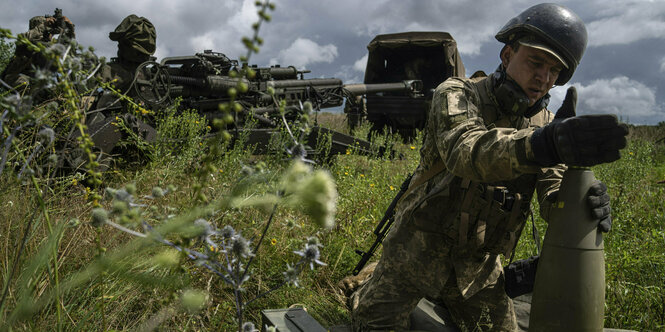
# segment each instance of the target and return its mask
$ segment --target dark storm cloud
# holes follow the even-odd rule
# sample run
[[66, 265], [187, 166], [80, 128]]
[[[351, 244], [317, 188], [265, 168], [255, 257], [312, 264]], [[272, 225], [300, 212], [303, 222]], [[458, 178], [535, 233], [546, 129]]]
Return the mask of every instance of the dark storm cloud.
[[[493, 71], [499, 63], [498, 53], [501, 47], [493, 36], [510, 18], [539, 1], [527, 0], [496, 1], [492, 0], [376, 0], [372, 1], [340, 0], [305, 1], [295, 0], [276, 0], [277, 9], [273, 14], [273, 20], [262, 28], [261, 33], [266, 42], [251, 62], [264, 66], [269, 64], [294, 65], [312, 70], [308, 77], [340, 77], [346, 82], [362, 81], [366, 46], [376, 34], [409, 31], [429, 30], [450, 32], [457, 41], [468, 76], [476, 70]], [[627, 0], [602, 0], [574, 1], [561, 1], [586, 21], [589, 33], [589, 46], [580, 66], [570, 83], [580, 87], [580, 104], [589, 113], [604, 112], [611, 109], [633, 121], [663, 121], [665, 83], [659, 76], [665, 75], [665, 1]], [[108, 35], [124, 17], [132, 13], [149, 18], [157, 29], [157, 57], [187, 55], [207, 49], [223, 52], [235, 59], [245, 52], [240, 42], [241, 37], [252, 34], [251, 25], [257, 18], [253, 0], [191, 1], [167, 0], [145, 0], [97, 1], [91, 0], [21, 1], [0, 0], [0, 26], [11, 29], [15, 33], [26, 31], [29, 17], [52, 13], [57, 6], [76, 24], [77, 38], [81, 44], [94, 46], [100, 55], [115, 56], [116, 44], [108, 39]], [[557, 98], [563, 88], [553, 90], [552, 106], [560, 102]]]

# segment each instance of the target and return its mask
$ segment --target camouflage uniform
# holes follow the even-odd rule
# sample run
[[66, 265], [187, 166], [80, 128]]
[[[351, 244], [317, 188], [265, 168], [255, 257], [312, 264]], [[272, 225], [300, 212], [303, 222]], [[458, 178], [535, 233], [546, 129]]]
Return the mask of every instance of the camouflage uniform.
[[[9, 86], [16, 87], [22, 85], [27, 85], [29, 82], [29, 78], [33, 73], [33, 67], [40, 68], [45, 68], [47, 65], [47, 60], [41, 53], [32, 51], [24, 44], [20, 43], [16, 43], [14, 55], [0, 76]], [[29, 20], [29, 30], [18, 35], [24, 37], [33, 44], [39, 44], [37, 43], [47, 44], [51, 43], [54, 33], [62, 32], [62, 28], [55, 27], [56, 21], [54, 17], [36, 16]], [[64, 32], [64, 36], [70, 39], [75, 38], [74, 25], [67, 17], [64, 17], [64, 21], [68, 28]]]
[[98, 76], [103, 82], [114, 82], [115, 87], [125, 94], [131, 94], [129, 90], [132, 84], [137, 67], [142, 63], [150, 60], [156, 49], [156, 31], [154, 25], [146, 18], [137, 16], [132, 14], [128, 16], [118, 25], [114, 31], [109, 34], [110, 40], [118, 42], [117, 58], [113, 58], [111, 62], [102, 67]]
[[[469, 330], [488, 329], [512, 331], [517, 328], [511, 299], [505, 293], [500, 254], [509, 255], [517, 241], [530, 209], [531, 198], [536, 189], [543, 216], [549, 211], [548, 195], [557, 190], [565, 167], [541, 168], [533, 163], [528, 136], [537, 127], [543, 126], [553, 120], [553, 114], [544, 108], [531, 118], [508, 115], [500, 109], [494, 96], [492, 78], [467, 79], [451, 78], [437, 87], [434, 95], [421, 151], [421, 161], [410, 183], [409, 189], [397, 207], [395, 223], [384, 242], [383, 254], [373, 276], [351, 297], [354, 325], [357, 330], [408, 330], [408, 316], [421, 297], [437, 298], [447, 306], [456, 324]], [[515, 199], [512, 205], [499, 201], [508, 197]]]

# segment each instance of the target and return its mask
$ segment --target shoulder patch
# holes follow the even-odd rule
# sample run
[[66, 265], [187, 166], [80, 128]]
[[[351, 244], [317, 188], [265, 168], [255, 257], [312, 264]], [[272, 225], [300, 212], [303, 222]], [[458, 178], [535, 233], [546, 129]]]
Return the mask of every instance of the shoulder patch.
[[454, 90], [452, 91], [448, 91], [446, 95], [447, 101], [448, 111], [448, 115], [451, 116], [468, 113], [468, 103], [465, 97], [463, 90]]

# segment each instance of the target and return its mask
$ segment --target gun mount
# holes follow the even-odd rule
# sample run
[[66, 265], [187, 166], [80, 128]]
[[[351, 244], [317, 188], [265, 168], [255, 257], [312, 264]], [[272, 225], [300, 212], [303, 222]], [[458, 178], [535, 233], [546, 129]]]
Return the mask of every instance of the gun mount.
[[420, 80], [422, 94], [417, 97], [410, 96], [403, 91], [384, 91], [380, 93], [369, 92], [366, 97], [366, 108], [350, 107], [345, 109], [350, 127], [356, 127], [363, 119], [372, 123], [372, 131], [380, 131], [386, 127], [408, 139], [414, 137], [416, 130], [423, 130], [434, 89], [442, 82], [453, 76], [465, 77], [465, 70], [456, 46], [456, 42], [450, 34], [445, 32], [405, 32], [391, 34], [377, 35], [367, 46], [369, 52], [364, 80], [365, 84], [373, 85], [406, 80]]

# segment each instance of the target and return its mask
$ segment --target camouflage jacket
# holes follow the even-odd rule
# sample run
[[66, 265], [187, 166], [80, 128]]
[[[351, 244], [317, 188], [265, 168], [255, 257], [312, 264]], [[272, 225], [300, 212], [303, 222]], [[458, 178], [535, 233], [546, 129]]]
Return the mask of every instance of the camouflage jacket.
[[[530, 211], [530, 201], [536, 190], [542, 213], [546, 219], [549, 206], [548, 195], [558, 190], [565, 166], [561, 165], [551, 168], [542, 168], [529, 161], [533, 156], [528, 138], [535, 128], [547, 125], [553, 118], [553, 114], [545, 108], [531, 118], [509, 115], [502, 111], [493, 94], [492, 79], [486, 77], [477, 79], [450, 78], [438, 86], [434, 94], [420, 154], [421, 161], [412, 178], [409, 190], [397, 207], [397, 217], [412, 220], [418, 230], [438, 233], [441, 240], [449, 244], [452, 249], [451, 257], [460, 290], [465, 297], [470, 297], [479, 290], [495, 282], [501, 272], [501, 264], [498, 253], [487, 248], [493, 226], [497, 231], [508, 221], [510, 213], [492, 199], [484, 197], [491, 193], [488, 188], [503, 188], [512, 196], [520, 195], [522, 203], [515, 207], [518, 222], [512, 236], [501, 244], [512, 251]], [[480, 246], [474, 236], [481, 226], [485, 235], [485, 221], [487, 221], [488, 237], [480, 240]], [[495, 232], [498, 239], [505, 236], [505, 230]], [[433, 177], [432, 168], [444, 169]], [[467, 211], [468, 226], [461, 215]], [[466, 244], [467, 227], [470, 240]], [[463, 202], [468, 193], [468, 202]]]

